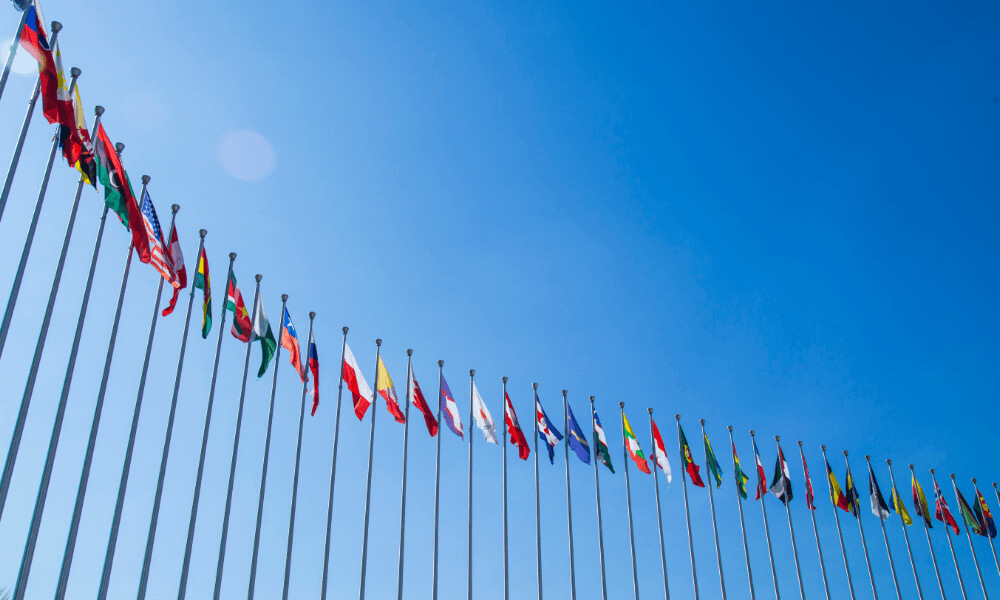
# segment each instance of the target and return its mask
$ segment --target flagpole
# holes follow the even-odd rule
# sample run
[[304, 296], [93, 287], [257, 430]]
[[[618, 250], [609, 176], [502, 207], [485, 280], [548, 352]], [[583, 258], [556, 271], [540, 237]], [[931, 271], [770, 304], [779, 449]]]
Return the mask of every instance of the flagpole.
[[[176, 373], [172, 397], [168, 416], [167, 425], [152, 512], [138, 591], [138, 600], [144, 600], [147, 588], [155, 536], [162, 496], [170, 445], [175, 418], [183, 365], [195, 292], [195, 287], [191, 284]], [[207, 232], [204, 228], [199, 233], [199, 246], [196, 256], [200, 258], [204, 245], [204, 239]], [[170, 247], [173, 242], [168, 242], [167, 252], [171, 253]]]
[[597, 464], [598, 443], [594, 405], [595, 399], [594, 395], [590, 397], [592, 424], [592, 434], [594, 438], [594, 467], [595, 489], [597, 512], [598, 535], [602, 591], [602, 599], [607, 600], [608, 597], [607, 592], [605, 562], [603, 540], [603, 531], [601, 511], [599, 480]]
[[[968, 600], [967, 595], [957, 559], [952, 541], [946, 523], [946, 536], [955, 567], [959, 583], [963, 598], [963, 600]], [[935, 496], [939, 488], [936, 480], [935, 469], [931, 468], [930, 472], [932, 476], [932, 480], [935, 486]]]
[[280, 352], [284, 329], [283, 323], [288, 294], [282, 294], [282, 305], [280, 315], [282, 325], [279, 331], [274, 358], [274, 371], [272, 375], [272, 385], [265, 438], [265, 443], [256, 517], [256, 521], [248, 590], [248, 600], [253, 600], [255, 592], [255, 584], [259, 553], [260, 535], [263, 513], [263, 504], [265, 496], [273, 418], [278, 369], [280, 365]]
[[[191, 559], [197, 514], [210, 429], [222, 342], [225, 326], [226, 311], [224, 302], [218, 329], [218, 338], [208, 399], [197, 473], [192, 502], [178, 593], [178, 600], [184, 600], [187, 589], [187, 583]], [[236, 253], [231, 251], [226, 281], [227, 290], [232, 274]], [[200, 254], [197, 263], [200, 264]], [[210, 282], [206, 281], [206, 285], [210, 285]]]
[[625, 430], [624, 425], [625, 421], [624, 406], [624, 402], [619, 402], [622, 418], [622, 436], [624, 457], [623, 460], [625, 467], [626, 488], [627, 512], [629, 528], [630, 554], [631, 558], [633, 581], [634, 596], [636, 600], [639, 600], [639, 593], [636, 562], [635, 555], [635, 547], [632, 514], [628, 462], [630, 459], [629, 452], [625, 436]]
[[[857, 520], [867, 568], [874, 599], [878, 600], [878, 595], [874, 580], [866, 542], [863, 529], [863, 524], [859, 514], [855, 515]], [[848, 451], [844, 450], [845, 463], [849, 472], [850, 469], [848, 455]], [[853, 487], [853, 475], [850, 481]]]
[[[986, 535], [991, 547], [992, 554], [999, 573], [1000, 573], [1000, 560], [998, 560], [993, 540], [993, 538], [988, 535]], [[976, 501], [978, 502], [980, 497], [983, 497], [978, 487], [976, 478], [972, 478], [972, 482], [976, 491], [977, 495]], [[986, 500], [983, 498], [984, 502]]]
[[[786, 509], [786, 513], [789, 526], [791, 540], [792, 544], [794, 563], [796, 568], [797, 580], [801, 599], [805, 600], [805, 596], [800, 567], [792, 519], [790, 513], [790, 509], [789, 505], [790, 499], [786, 499], [783, 503]], [[780, 436], [775, 435], [776, 444], [783, 469], [786, 464], [780, 445]]]
[[[945, 598], [945, 594], [933, 546], [929, 533], [929, 528], [926, 520], [930, 518], [930, 514], [926, 515], [921, 515], [921, 521], [924, 527], [925, 533], [928, 543], [936, 577], [941, 595], [943, 600]], [[911, 472], [911, 478], [915, 480], [914, 466], [910, 463], [909, 468]]]
[[[18, 164], [34, 109], [40, 93], [41, 79], [39, 75], [34, 88], [22, 125], [2, 191], [0, 195], [0, 218], [1, 220], [11, 189], [13, 180]], [[52, 38], [49, 42], [50, 46], [54, 48], [58, 34], [62, 28], [61, 22], [51, 21]], [[58, 129], [54, 146], [58, 147]], [[69, 92], [73, 91], [72, 85]], [[16, 38], [15, 43], [19, 43]]]
[[[736, 490], [741, 529], [741, 533], [747, 569], [750, 594], [750, 599], [755, 600], [755, 591], [753, 583], [751, 566], [746, 536], [743, 511], [742, 506], [742, 499], [738, 487]], [[735, 444], [732, 432], [734, 426], [727, 426], [733, 448], [735, 449]], [[737, 466], [735, 452], [733, 458], [734, 472]]]
[[468, 456], [469, 456], [468, 467], [468, 527], [467, 531], [468, 535], [467, 578], [467, 600], [472, 600], [472, 547], [472, 501], [473, 499], [472, 494], [473, 490], [472, 485], [473, 459], [473, 436], [471, 430], [474, 417], [474, 406], [473, 402], [474, 390], [474, 380], [475, 370], [470, 368], [470, 411], [469, 426], [470, 434]]
[[[899, 515], [901, 525], [903, 532], [909, 559], [913, 573], [919, 599], [923, 600], [923, 595], [915, 565], [911, 547], [906, 529], [906, 524], [901, 513]], [[890, 475], [890, 480], [894, 497], [894, 507], [897, 500], [902, 503], [902, 498], [900, 498], [897, 490], [891, 466], [891, 459], [887, 459], [886, 461]]]
[[[699, 591], [697, 579], [695, 560], [695, 554], [693, 548], [693, 540], [689, 508], [687, 488], [687, 480], [686, 469], [681, 468], [682, 484], [688, 540], [694, 595], [695, 600], [699, 599]], [[675, 415], [677, 424], [679, 451], [684, 457], [684, 446], [681, 440], [680, 414]], [[684, 458], [682, 458], [682, 466], [684, 463]]]
[[16, 6], [21, 12], [21, 18], [12, 41], [11, 45], [0, 80], [0, 96], [2, 96], [15, 56], [18, 47], [21, 34], [26, 23], [27, 17], [29, 11], [27, 7], [22, 9]]
[[[723, 569], [719, 544], [714, 503], [713, 487], [710, 479], [708, 486], [713, 529], [714, 540], [722, 595], [721, 596], [723, 600], [727, 598], [726, 590], [725, 586]], [[700, 423], [703, 436], [703, 440], [707, 440], [707, 436], [705, 430], [705, 419], [700, 419]], [[706, 464], [708, 459], [707, 446], [706, 444]]]
[[[213, 600], [219, 600], [221, 593], [221, 588], [227, 541], [227, 537], [230, 517], [241, 429], [243, 414], [249, 361], [252, 346], [252, 342], [248, 338], [239, 400], [236, 424], [233, 441], [233, 447], [227, 489], [227, 493], [220, 539], [220, 545], [213, 596]], [[260, 291], [260, 282], [262, 278], [261, 274], [256, 274], [254, 299], [251, 311], [251, 328], [256, 319], [256, 312]], [[238, 320], [234, 312], [234, 323]], [[227, 279], [227, 297], [229, 282]]]
[[436, 600], [437, 596], [438, 580], [439, 512], [440, 465], [441, 430], [440, 426], [441, 416], [441, 405], [443, 373], [443, 360], [438, 360], [439, 372], [439, 391], [437, 399], [437, 420], [439, 424], [439, 429], [436, 442], [435, 467], [434, 526], [432, 568], [432, 599]]
[[[826, 570], [815, 518], [815, 508], [807, 506], [812, 522], [818, 555], [821, 568], [821, 572], [825, 593], [827, 600], [831, 600], [828, 583]], [[800, 450], [800, 456], [803, 462], [803, 469], [804, 477], [808, 479], [808, 475], [803, 448], [803, 443], [801, 440], [797, 442]], [[811, 488], [811, 481], [808, 482]]]
[[[833, 510], [838, 533], [838, 538], [840, 543], [851, 599], [855, 600], [855, 593], [848, 560], [846, 554], [846, 550], [843, 539], [841, 527], [837, 510], [837, 505], [833, 503]], [[826, 445], [820, 445], [824, 460], [824, 470], [829, 465], [825, 451]], [[831, 502], [833, 502], [833, 492], [832, 485], [828, 472], [827, 477], [828, 490], [831, 498]]]
[[503, 595], [504, 600], [509, 600], [508, 557], [508, 521], [507, 498], [507, 459], [506, 455], [507, 437], [508, 432], [507, 425], [507, 400], [506, 385], [508, 378], [502, 376], [503, 390], [504, 416], [503, 420], [504, 424], [503, 433], [503, 457], [502, 461], [503, 469], [502, 481], [503, 493], [503, 506], [502, 510], [503, 516]]
[[[296, 448], [296, 457], [293, 475], [292, 494], [287, 539], [282, 600], [288, 600], [295, 518], [297, 502], [297, 492], [299, 477], [301, 457], [301, 448], [305, 406], [307, 392], [308, 374], [303, 379], [302, 391]], [[309, 334], [307, 340], [312, 340], [313, 323], [316, 313], [312, 310], [309, 314]], [[308, 362], [308, 350], [307, 346], [306, 362]]]
[[564, 389], [562, 392], [564, 408], [564, 431], [566, 438], [564, 445], [566, 476], [566, 485], [567, 507], [569, 558], [570, 592], [570, 600], [576, 600], [575, 571], [574, 545], [573, 540], [572, 511], [569, 465], [569, 436], [570, 434], [568, 422], [568, 404], [567, 395], [568, 391]]
[[[988, 598], [988, 595], [982, 575], [977, 555], [975, 551], [971, 536], [963, 514], [963, 524], [969, 544], [977, 574], [983, 593], [984, 598]], [[951, 473], [951, 478], [956, 497], [956, 502], [958, 502], [958, 494], [957, 485], [955, 479], [955, 474]], [[959, 502], [959, 511], [961, 514], [961, 505]]]
[[[48, 160], [25, 241], [13, 284], [0, 328], [0, 355], [2, 355], [9, 330], [13, 313], [18, 297], [32, 243], [34, 238], [57, 151], [59, 147], [61, 126], [57, 125]], [[71, 71], [71, 80], [69, 88], [69, 94], [73, 93], [78, 78], [81, 73], [80, 69], [73, 67]], [[6, 498], [0, 497], [0, 508], [2, 508], [2, 500]], [[23, 430], [23, 419], [19, 423]], [[18, 413], [20, 418], [23, 413]]]
[[334, 437], [331, 466], [330, 484], [327, 511], [327, 517], [322, 579], [321, 590], [321, 600], [326, 600], [328, 585], [328, 578], [333, 509], [335, 479], [337, 454], [339, 438], [339, 428], [343, 382], [343, 368], [346, 352], [346, 338], [349, 328], [345, 326], [342, 329], [343, 336], [341, 366], [341, 372], [338, 387], [337, 405], [335, 410]]
[[663, 577], [665, 600], [670, 599], [667, 573], [664, 540], [663, 536], [662, 517], [660, 505], [660, 496], [658, 484], [658, 476], [657, 469], [659, 466], [658, 461], [655, 457], [658, 450], [655, 438], [652, 433], [653, 429], [652, 408], [647, 408], [650, 421], [651, 443], [654, 453], [654, 466], [653, 470], [654, 488], [657, 512], [657, 521], [660, 547], [661, 561], [661, 565]]
[[[766, 513], [765, 499], [768, 491], [766, 489], [759, 499], [765, 528], [765, 534], [768, 551], [769, 560], [776, 600], [780, 600], [780, 594], [777, 580], [774, 560]], [[756, 478], [758, 491], [761, 485], [759, 469], [763, 468], [758, 466], [759, 453], [755, 441], [755, 430], [750, 430], [755, 456], [755, 470], [758, 471]]]
[[[879, 515], [880, 526], [886, 548], [889, 561], [890, 569], [894, 585], [898, 600], [902, 600], [901, 594], [890, 547], [888, 542], [884, 524], [884, 519]], [[872, 473], [870, 461], [870, 455], [866, 455], [865, 458], [871, 473]]]
[[538, 423], [537, 406], [538, 402], [537, 387], [538, 383], [533, 383], [533, 401], [532, 412], [535, 414], [533, 419], [534, 470], [535, 505], [536, 545], [536, 562], [537, 584], [537, 592], [538, 600], [542, 600], [543, 596], [542, 587], [542, 561], [541, 552], [540, 519], [539, 479], [538, 464]]
[[372, 396], [371, 408], [372, 414], [370, 429], [369, 451], [367, 473], [367, 482], [365, 500], [364, 529], [359, 592], [359, 600], [364, 600], [365, 594], [365, 583], [367, 555], [368, 535], [370, 512], [370, 497], [372, 470], [374, 438], [374, 431], [376, 411], [376, 402], [378, 394], [378, 366], [380, 359], [380, 353], [381, 339], [376, 339], [376, 344], [377, 350], [376, 355], [375, 384]]
[[[98, 600], [107, 600], [110, 579], [121, 521], [121, 517], [131, 465], [145, 385], [147, 377], [151, 352], [159, 310], [164, 280], [161, 276], [159, 280], [148, 336], [147, 343], [130, 430], [119, 486], [110, 533], [105, 555], [98, 595]], [[177, 212], [180, 206], [173, 203], [171, 221], [167, 239], [171, 239]], [[143, 190], [145, 190], [149, 180], [148, 176], [143, 176]], [[140, 222], [133, 227], [144, 226]]]
[[[398, 599], [402, 600], [403, 594], [404, 539], [405, 531], [406, 480], [407, 472], [407, 461], [409, 414], [411, 381], [411, 365], [412, 349], [407, 349], [407, 367], [406, 396], [404, 412], [405, 421], [403, 435], [403, 457], [401, 491], [400, 528], [400, 541], [399, 545], [397, 595]], [[436, 551], [435, 558], [434, 573], [436, 579]], [[435, 540], [437, 528], [435, 525]]]

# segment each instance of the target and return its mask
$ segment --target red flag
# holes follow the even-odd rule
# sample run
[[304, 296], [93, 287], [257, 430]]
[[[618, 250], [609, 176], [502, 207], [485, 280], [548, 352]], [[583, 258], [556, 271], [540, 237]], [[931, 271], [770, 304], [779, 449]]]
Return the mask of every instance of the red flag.
[[409, 369], [410, 388], [408, 391], [408, 400], [422, 413], [426, 426], [431, 437], [435, 436], [438, 431], [438, 423], [425, 398], [415, 377], [415, 374], [410, 364]]
[[806, 460], [803, 453], [802, 457], [806, 488], [806, 500], [808, 508], [812, 510], [816, 510], [814, 502], [814, 493], [813, 488], [809, 474]]
[[755, 441], [753, 443], [755, 457], [757, 476], [757, 487], [755, 500], [759, 500], [768, 493], [768, 484], [766, 474], [763, 467]]
[[318, 371], [319, 367], [317, 347], [312, 332], [310, 333], [308, 356], [308, 366], [312, 375], [312, 386], [313, 400], [312, 404], [311, 415], [314, 416], [319, 404], [319, 392], [318, 388], [319, 384], [319, 375]]
[[530, 453], [528, 443], [519, 425], [517, 417], [509, 397], [505, 391], [505, 418], [511, 442], [518, 447], [519, 457], [523, 460], [527, 460]]
[[129, 222], [125, 224], [132, 233], [132, 243], [142, 263], [150, 263], [152, 257], [150, 242], [138, 202], [133, 196], [126, 172], [114, 147], [106, 133], [103, 124], [98, 124], [96, 132], [99, 143], [104, 149], [103, 155], [109, 164], [109, 176], [113, 185], [115, 185], [125, 205]]
[[184, 264], [183, 254], [180, 247], [176, 226], [171, 233], [171, 237], [168, 249], [169, 260], [168, 265], [174, 275], [170, 282], [174, 289], [173, 294], [168, 306], [161, 313], [164, 317], [172, 313], [175, 308], [179, 295], [180, 291], [187, 287], [186, 268]]
[[956, 521], [951, 513], [940, 489], [936, 481], [934, 482], [936, 511], [936, 518], [940, 521], [944, 522], [947, 526], [951, 527], [956, 535], [961, 535]]
[[296, 331], [286, 307], [283, 312], [282, 325], [283, 330], [281, 334], [281, 346], [287, 350], [289, 354], [289, 360], [299, 375], [302, 382], [305, 383], [307, 376], [306, 366], [301, 359], [301, 351]]
[[243, 342], [249, 342], [252, 330], [252, 325], [249, 314], [246, 307], [239, 289], [238, 289], [234, 275], [231, 272], [227, 285], [225, 309], [233, 311], [233, 324], [231, 330], [232, 335]]
[[368, 407], [370, 406], [373, 393], [364, 378], [360, 368], [350, 348], [345, 341], [344, 350], [344, 361], [342, 366], [343, 372], [343, 379], [352, 395], [355, 412], [359, 420], [363, 419]]

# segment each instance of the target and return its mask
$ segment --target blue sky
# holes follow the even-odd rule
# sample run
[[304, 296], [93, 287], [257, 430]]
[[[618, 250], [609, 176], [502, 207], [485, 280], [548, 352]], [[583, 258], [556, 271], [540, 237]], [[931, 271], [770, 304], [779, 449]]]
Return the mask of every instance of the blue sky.
[[[998, 392], [997, 223], [1000, 97], [995, 4], [849, 2], [833, 10], [787, 2], [765, 7], [712, 3], [635, 6], [569, 3], [410, 3], [376, 4], [221, 2], [199, 5], [49, 0], [44, 15], [66, 25], [60, 37], [65, 67], [80, 66], [83, 101], [107, 107], [104, 123], [134, 181], [146, 173], [162, 219], [176, 201], [180, 239], [192, 267], [199, 228], [207, 228], [218, 324], [228, 251], [239, 253], [234, 270], [248, 301], [258, 272], [268, 314], [277, 323], [282, 292], [302, 335], [313, 309], [322, 367], [322, 405], [306, 423], [290, 596], [318, 597], [341, 326], [371, 382], [376, 336], [402, 396], [406, 348], [413, 348], [415, 374], [432, 396], [438, 358], [466, 418], [468, 368], [497, 419], [502, 414], [500, 377], [505, 375], [523, 425], [530, 423], [532, 381], [551, 416], [559, 414], [559, 390], [566, 388], [578, 417], [595, 394], [619, 473], [601, 473], [609, 588], [623, 598], [631, 588], [618, 405], [623, 400], [639, 440], [649, 450], [647, 407], [655, 408], [675, 472], [679, 471], [673, 415], [679, 412], [699, 464], [698, 418], [703, 418], [725, 474], [716, 502], [727, 585], [736, 598], [746, 585], [726, 427], [733, 424], [745, 471], [753, 464], [748, 429], [756, 428], [766, 470], [773, 469], [775, 434], [783, 435], [797, 497], [790, 506], [808, 595], [823, 594], [795, 442], [803, 439], [818, 495], [817, 523], [835, 598], [847, 589], [818, 446], [826, 443], [841, 481], [846, 448], [864, 496], [864, 454], [872, 454], [882, 490], [890, 489], [884, 458], [893, 458], [898, 482], [911, 462], [929, 492], [928, 467], [955, 474], [968, 497], [970, 476], [993, 482]], [[47, 597], [54, 589], [127, 248], [127, 234], [108, 223], [28, 596]], [[12, 585], [44, 457], [101, 208], [98, 193], [85, 191], [0, 534], [0, 586]], [[156, 282], [152, 268], [133, 268], [70, 587], [71, 598], [95, 595], [118, 483]], [[110, 597], [130, 597], [137, 586], [183, 323], [182, 310], [158, 324]], [[178, 579], [215, 343], [198, 339], [191, 328], [148, 597], [172, 598]], [[53, 175], [0, 372], [13, 391], [0, 406], [0, 439], [9, 440], [75, 186], [74, 171], [58, 165]], [[244, 347], [226, 334], [188, 598], [210, 598]], [[280, 595], [300, 386], [282, 356], [257, 588], [260, 599]], [[402, 429], [378, 406], [368, 589], [370, 598], [389, 598], [395, 587]], [[345, 408], [342, 417], [331, 597], [356, 597], [368, 429]], [[250, 378], [223, 597], [245, 595], [270, 381]], [[410, 438], [406, 597], [428, 597], [435, 444], [417, 419]], [[442, 441], [441, 598], [465, 598], [466, 445], [448, 432]], [[476, 598], [501, 598], [500, 451], [475, 440]], [[0, 282], [12, 282], [52, 130], [36, 113], [0, 229]], [[534, 595], [533, 472], [510, 453], [511, 598]], [[546, 596], [567, 597], [564, 465], [540, 465]], [[571, 462], [579, 599], [599, 598], [592, 469]], [[631, 472], [640, 590], [652, 598], [661, 590], [652, 480]], [[671, 587], [676, 598], [691, 597], [680, 481], [661, 487]], [[689, 490], [702, 598], [719, 598], [706, 491]], [[13, 75], [0, 102], [0, 142], [12, 148], [34, 78]], [[782, 594], [793, 597], [797, 590], [784, 510], [770, 497], [768, 511]], [[757, 591], [767, 598], [770, 585], [759, 506], [744, 505]], [[893, 593], [878, 519], [862, 515], [880, 593]], [[896, 515], [885, 526], [904, 594], [915, 591]], [[855, 521], [842, 519], [855, 586], [862, 597], [867, 586]], [[933, 597], [935, 584], [923, 532], [909, 530], [923, 589]], [[948, 594], [959, 594], [941, 526], [930, 531]], [[965, 536], [953, 540], [971, 594], [976, 586]], [[976, 540], [988, 587], [1000, 585], [986, 542]], [[2, 26], [12, 33], [19, 15], [6, 8]]]

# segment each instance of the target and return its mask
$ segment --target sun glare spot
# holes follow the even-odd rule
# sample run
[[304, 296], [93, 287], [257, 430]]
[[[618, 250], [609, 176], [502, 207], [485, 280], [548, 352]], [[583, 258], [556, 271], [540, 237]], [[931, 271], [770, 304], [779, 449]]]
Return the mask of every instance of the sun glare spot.
[[273, 148], [266, 138], [256, 132], [245, 130], [235, 130], [225, 134], [220, 141], [217, 152], [219, 161], [226, 172], [235, 178], [247, 181], [256, 181], [268, 175], [273, 170], [275, 157]]

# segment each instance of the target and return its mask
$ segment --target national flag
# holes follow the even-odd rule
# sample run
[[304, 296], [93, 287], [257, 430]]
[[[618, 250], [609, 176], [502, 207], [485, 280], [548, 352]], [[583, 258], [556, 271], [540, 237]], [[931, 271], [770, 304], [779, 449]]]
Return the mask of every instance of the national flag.
[[737, 451], [733, 441], [732, 448], [735, 480], [739, 495], [745, 500], [748, 496], [746, 484], [750, 478], [742, 471]]
[[777, 446], [778, 454], [776, 461], [773, 478], [770, 487], [770, 491], [780, 500], [787, 505], [793, 498], [793, 493], [790, 478], [790, 474], [788, 466], [779, 443]]
[[717, 488], [721, 487], [722, 479], [722, 472], [721, 467], [717, 460], [707, 435], [703, 433], [706, 456], [706, 465], [715, 479]]
[[251, 319], [237, 284], [234, 274], [230, 273], [227, 285], [225, 306], [223, 310], [229, 310], [233, 312], [233, 323], [231, 331], [232, 335], [243, 342], [249, 342], [252, 331], [252, 326]]
[[768, 484], [766, 476], [755, 440], [753, 438], [752, 443], [754, 452], [756, 472], [756, 493], [755, 500], [761, 500], [768, 492]]
[[846, 486], [845, 496], [851, 513], [856, 517], [860, 518], [860, 504], [859, 499], [860, 497], [854, 483], [853, 476], [849, 466], [848, 465], [845, 477], [845, 488]]
[[176, 226], [171, 230], [171, 240], [169, 246], [170, 266], [174, 275], [173, 280], [170, 282], [174, 289], [172, 297], [167, 308], [162, 311], [162, 316], [166, 316], [172, 313], [176, 305], [180, 291], [187, 286], [186, 268], [180, 246]]
[[78, 84], [74, 88], [71, 98], [72, 118], [70, 123], [60, 123], [60, 146], [63, 150], [63, 155], [70, 167], [75, 167], [83, 176], [84, 181], [96, 187], [95, 168], [93, 161], [91, 140], [81, 99]]
[[472, 387], [472, 394], [473, 414], [477, 427], [483, 432], [484, 438], [487, 442], [499, 445], [500, 443], [496, 433], [497, 429], [494, 421], [486, 405], [473, 382]]
[[537, 427], [539, 439], [546, 445], [550, 459], [550, 464], [554, 464], [554, 448], [563, 437], [561, 433], [554, 427], [536, 396], [535, 401], [535, 408]]
[[869, 482], [871, 509], [873, 514], [883, 520], [890, 515], [888, 507], [869, 463]]
[[894, 485], [892, 488], [892, 494], [893, 508], [897, 514], [901, 516], [905, 525], [912, 525], [912, 519], [909, 514]]
[[445, 422], [451, 431], [463, 439], [463, 426], [456, 401], [442, 373], [441, 378], [441, 383], [440, 396], [439, 400], [441, 413]]
[[682, 469], [686, 471], [693, 485], [700, 487], [706, 487], [700, 476], [700, 468], [695, 462], [688, 442], [682, 428], [678, 421], [678, 429], [681, 459], [682, 459]]
[[608, 443], [595, 408], [593, 412], [595, 447], [595, 457], [609, 469], [613, 473], [615, 472], [611, 460]]
[[355, 357], [349, 346], [345, 341], [344, 348], [344, 359], [342, 367], [343, 373], [342, 377], [352, 395], [353, 404], [355, 413], [359, 420], [363, 419], [373, 397], [373, 393], [366, 381]]
[[921, 517], [928, 528], [933, 528], [932, 520], [925, 494], [911, 470], [911, 483], [913, 502], [916, 514]]
[[956, 521], [951, 513], [941, 490], [935, 480], [934, 485], [936, 509], [935, 518], [940, 521], [944, 522], [947, 526], [951, 527], [956, 535], [960, 535], [960, 531]]
[[205, 249], [202, 247], [199, 257], [193, 284], [194, 287], [203, 290], [203, 300], [202, 304], [203, 312], [203, 318], [201, 330], [203, 339], [207, 338], [210, 331], [212, 322], [211, 307], [211, 288], [209, 274], [209, 266]]
[[410, 388], [407, 395], [409, 402], [419, 410], [423, 416], [426, 426], [431, 437], [435, 436], [438, 431], [438, 422], [428, 405], [419, 385], [417, 381], [411, 363], [409, 366], [409, 374]]
[[305, 384], [307, 375], [306, 365], [302, 361], [301, 351], [296, 331], [286, 307], [283, 307], [281, 341], [281, 347], [287, 350], [289, 355], [289, 361], [300, 377], [300, 380]]
[[803, 453], [802, 457], [806, 491], [806, 497], [807, 507], [812, 510], [817, 510], [814, 501], [815, 499], [813, 487], [810, 478], [806, 461]]
[[20, 33], [19, 40], [20, 45], [40, 63], [40, 72], [48, 62], [52, 61], [51, 52], [44, 26], [44, 21], [33, 1], [25, 18], [25, 23]]
[[123, 224], [132, 233], [132, 243], [142, 263], [149, 263], [151, 259], [150, 244], [145, 227], [139, 224], [143, 222], [139, 205], [136, 200], [126, 172], [114, 147], [104, 129], [103, 124], [99, 123], [96, 129], [94, 149], [96, 170], [98, 179], [104, 188], [105, 204], [108, 208], [116, 213]]
[[36, 5], [32, 5], [28, 10], [25, 23], [20, 36], [20, 44], [39, 62], [39, 79], [40, 93], [43, 103], [43, 114], [50, 123], [59, 123], [72, 126], [73, 114], [72, 102], [62, 67], [61, 56], [57, 42], [51, 45], [44, 28], [44, 19]]
[[576, 454], [581, 461], [590, 465], [590, 449], [585, 435], [582, 429], [576, 420], [571, 408], [567, 403], [568, 428], [567, 439], [569, 446]]
[[312, 376], [312, 391], [313, 399], [311, 411], [311, 416], [314, 416], [319, 404], [319, 380], [318, 371], [319, 365], [317, 349], [313, 333], [310, 331], [308, 362], [308, 366]]
[[519, 425], [518, 420], [511, 401], [505, 391], [504, 397], [505, 401], [505, 420], [510, 437], [510, 441], [518, 447], [519, 456], [522, 460], [526, 460], [531, 452], [524, 434]]
[[276, 352], [277, 347], [277, 343], [265, 313], [260, 295], [258, 293], [257, 298], [257, 303], [254, 310], [254, 320], [252, 330], [252, 341], [260, 340], [262, 352], [262, 362], [258, 372], [258, 378], [262, 377], [267, 369], [269, 362]]
[[987, 535], [991, 538], [996, 538], [997, 534], [995, 523], [990, 510], [985, 500], [980, 491], [976, 487], [976, 500], [974, 506], [976, 516], [981, 525], [983, 535]]
[[166, 253], [167, 245], [164, 240], [163, 231], [147, 190], [142, 197], [141, 211], [143, 224], [149, 244], [150, 259], [148, 261], [167, 282], [172, 284], [176, 276], [170, 262], [170, 257]]
[[647, 474], [652, 474], [647, 461], [625, 415], [623, 410], [622, 414], [623, 422], [623, 433], [627, 449], [631, 459], [635, 462], [638, 469]]
[[973, 511], [956, 486], [955, 489], [957, 500], [960, 510], [960, 512], [966, 525], [977, 535], [985, 535], [981, 524], [976, 517]]
[[655, 421], [651, 419], [651, 426], [653, 437], [653, 459], [655, 464], [659, 466], [667, 478], [668, 484], [672, 482], [672, 473], [664, 443], [661, 436]]
[[386, 407], [397, 423], [406, 423], [405, 417], [399, 406], [396, 392], [391, 378], [380, 356], [377, 358], [377, 367], [376, 388], [381, 396], [386, 400]]
[[832, 503], [836, 506], [847, 512], [852, 512], [848, 499], [841, 489], [837, 479], [829, 463], [825, 459], [825, 467], [830, 490], [830, 498]]

